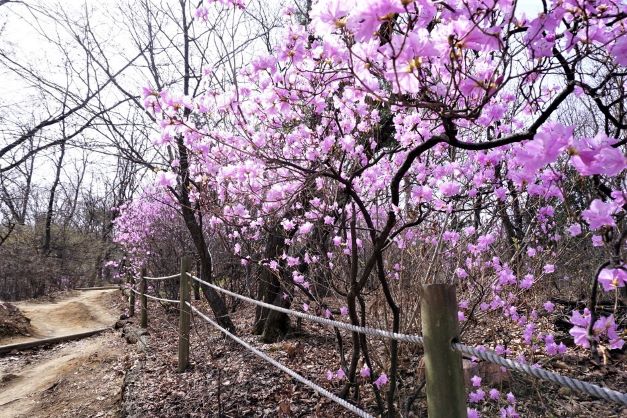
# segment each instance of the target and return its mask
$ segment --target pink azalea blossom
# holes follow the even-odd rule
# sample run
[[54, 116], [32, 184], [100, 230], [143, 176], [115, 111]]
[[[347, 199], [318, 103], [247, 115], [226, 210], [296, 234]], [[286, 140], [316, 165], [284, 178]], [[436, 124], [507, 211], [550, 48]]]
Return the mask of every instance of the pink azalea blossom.
[[582, 315], [579, 311], [573, 311], [569, 321], [574, 325], [569, 332], [573, 337], [575, 344], [585, 348], [590, 348], [590, 338], [599, 341], [603, 338], [608, 339], [610, 349], [620, 348], [624, 345], [624, 341], [620, 336], [612, 314], [608, 317], [600, 316], [595, 322], [592, 328], [592, 335], [588, 335], [588, 328], [590, 324], [591, 316], [589, 311], [586, 307]]
[[477, 389], [476, 391], [470, 393], [469, 396], [469, 401], [472, 403], [477, 403], [484, 400], [485, 398], [485, 393], [486, 392], [481, 389]]
[[527, 289], [531, 288], [535, 281], [534, 278], [534, 276], [530, 274], [528, 274], [524, 276], [523, 281], [522, 279], [519, 285], [519, 287], [522, 289]]
[[606, 292], [613, 291], [620, 287], [624, 287], [627, 280], [627, 272], [621, 268], [610, 269], [606, 268], [600, 272], [598, 277], [598, 281]]
[[602, 175], [615, 176], [622, 172], [627, 166], [627, 160], [621, 150], [612, 146], [618, 140], [609, 137], [603, 133], [599, 133], [596, 137], [574, 141], [571, 146], [571, 153], [574, 154], [571, 161], [580, 174], [585, 176], [598, 175]]
[[281, 224], [286, 231], [290, 231], [294, 229], [295, 228], [295, 224], [292, 220], [288, 219], [283, 219], [281, 222]]
[[509, 406], [506, 408], [500, 408], [499, 413], [501, 418], [519, 418], [520, 416], [517, 412], [513, 406]]
[[555, 305], [550, 301], [545, 301], [543, 305], [544, 309], [549, 313], [553, 312], [555, 307]]
[[480, 418], [480, 414], [477, 409], [471, 408], [467, 408], [467, 417], [470, 418]]
[[313, 223], [309, 222], [305, 222], [299, 227], [298, 232], [299, 234], [304, 235], [308, 234], [312, 231], [314, 226]]
[[627, 66], [627, 36], [623, 35], [618, 38], [612, 47], [611, 52], [615, 59], [617, 63], [623, 66]]
[[374, 384], [379, 390], [380, 388], [388, 383], [388, 378], [386, 374], [385, 373], [381, 373], [377, 379], [375, 380]]
[[310, 14], [313, 26], [317, 33], [326, 33], [335, 30], [344, 26], [346, 22], [342, 20], [348, 13], [351, 7], [354, 7], [351, 1], [339, 0], [332, 0], [328, 1], [318, 1], [312, 6]]
[[455, 270], [455, 274], [461, 279], [467, 278], [468, 277], [468, 273], [462, 268], [458, 268]]
[[582, 233], [582, 229], [580, 224], [576, 223], [569, 226], [568, 229], [569, 234], [574, 237], [579, 235]]
[[500, 393], [497, 389], [493, 388], [491, 390], [490, 388], [489, 395], [490, 399], [494, 400], [498, 400], [500, 397]]
[[539, 133], [535, 135], [534, 139], [526, 142], [518, 148], [516, 155], [516, 161], [521, 165], [521, 169], [528, 173], [534, 172], [548, 164], [555, 162], [560, 153], [567, 145], [573, 133], [573, 129], [559, 124], [551, 124], [542, 129]]
[[176, 185], [177, 174], [170, 172], [161, 171], [157, 173], [155, 184], [160, 187], [172, 187]]
[[604, 202], [600, 199], [596, 199], [591, 202], [589, 209], [582, 211], [582, 217], [589, 225], [591, 229], [596, 230], [606, 226], [611, 227], [616, 226], [615, 221], [612, 215], [616, 213], [618, 209], [616, 205], [612, 202]]
[[350, 19], [348, 23], [348, 27], [353, 33], [356, 39], [360, 41], [366, 41], [372, 38], [376, 33], [382, 23], [390, 19], [390, 17], [397, 13], [402, 13], [404, 9], [402, 2], [393, 0], [380, 0], [372, 2], [370, 1], [357, 2], [357, 6], [351, 13]]
[[440, 185], [439, 189], [442, 194], [446, 197], [451, 197], [456, 195], [460, 192], [460, 188], [461, 188], [460, 184], [456, 182], [445, 182]]

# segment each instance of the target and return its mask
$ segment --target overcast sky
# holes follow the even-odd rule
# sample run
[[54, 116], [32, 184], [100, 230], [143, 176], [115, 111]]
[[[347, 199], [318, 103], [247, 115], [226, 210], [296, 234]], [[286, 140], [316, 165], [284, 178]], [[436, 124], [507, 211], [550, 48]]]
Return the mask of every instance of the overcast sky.
[[[0, 48], [13, 51], [18, 59], [33, 63], [47, 76], [59, 80], [63, 79], [62, 57], [57, 48], [51, 47], [38, 31], [40, 31], [54, 38], [67, 39], [68, 34], [65, 28], [45, 18], [35, 19], [24, 5], [17, 3], [9, 3], [0, 7], [0, 28], [3, 28], [0, 40]], [[122, 48], [130, 41], [124, 38], [126, 33], [115, 20], [107, 15], [116, 10], [116, 5], [122, 0], [66, 0], [61, 2], [64, 11], [71, 16], [79, 16], [84, 8], [104, 11], [93, 15], [93, 22], [103, 34]], [[34, 101], [22, 82], [13, 74], [0, 74], [2, 81], [0, 91], [0, 108], [4, 113], [18, 119], [28, 118], [39, 103], [39, 99]], [[542, 0], [519, 0], [519, 16], [535, 17], [542, 9]], [[50, 159], [43, 153], [38, 159], [40, 179], [45, 182], [50, 176]], [[101, 165], [108, 159], [100, 157], [91, 157], [92, 162], [99, 161], [99, 166], [90, 173], [96, 183], [107, 173], [107, 164]], [[68, 162], [68, 169], [71, 173], [71, 160], [82, 157], [82, 152], [74, 151]], [[80, 60], [83, 56], [77, 48], [76, 53], [77, 60]], [[141, 80], [137, 80], [137, 90], [144, 84]], [[46, 6], [53, 7], [51, 2], [42, 2]], [[169, 1], [178, 4], [177, 0]], [[276, 2], [268, 0], [272, 4]]]

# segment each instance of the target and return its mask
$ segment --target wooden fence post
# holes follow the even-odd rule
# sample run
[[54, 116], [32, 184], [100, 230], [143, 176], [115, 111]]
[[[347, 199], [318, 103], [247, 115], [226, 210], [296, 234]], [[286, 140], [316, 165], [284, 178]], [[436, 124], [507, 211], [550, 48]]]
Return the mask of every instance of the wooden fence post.
[[147, 289], [146, 280], [145, 276], [146, 274], [145, 268], [142, 268], [141, 273], [140, 291], [141, 295], [140, 301], [141, 303], [141, 315], [140, 328], [147, 328], [148, 319], [147, 312], [147, 300], [146, 293]]
[[131, 273], [128, 280], [130, 286], [129, 301], [129, 317], [133, 317], [135, 314], [135, 295], [134, 291], [135, 281], [133, 274]]
[[188, 275], [190, 268], [190, 258], [186, 256], [181, 258], [180, 279], [180, 288], [179, 297], [180, 305], [179, 330], [178, 353], [178, 372], [184, 372], [187, 368], [189, 364], [189, 345], [190, 323], [191, 310], [187, 303], [190, 303], [190, 278]]
[[448, 284], [430, 284], [423, 286], [423, 292], [421, 305], [422, 327], [422, 332], [424, 339], [426, 386], [428, 413], [429, 418], [467, 418], [465, 386], [463, 374], [461, 354], [452, 350], [451, 343], [459, 337], [458, 322], [458, 310], [454, 285]]

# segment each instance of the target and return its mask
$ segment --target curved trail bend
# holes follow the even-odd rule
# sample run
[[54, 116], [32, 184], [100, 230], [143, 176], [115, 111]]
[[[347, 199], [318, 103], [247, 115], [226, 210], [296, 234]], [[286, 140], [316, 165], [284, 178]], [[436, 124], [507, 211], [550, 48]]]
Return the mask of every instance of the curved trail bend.
[[[116, 418], [120, 416], [119, 406], [122, 377], [120, 362], [124, 356], [124, 345], [119, 338], [112, 338], [113, 333], [108, 332], [96, 336], [55, 345], [49, 348], [33, 351], [29, 350], [0, 356], [0, 418], [97, 417]], [[113, 325], [117, 318], [116, 311], [111, 305], [116, 289], [82, 291], [54, 302], [24, 302], [15, 304], [31, 321], [34, 335], [30, 337], [8, 338], [0, 339], [0, 345], [27, 342], [85, 332]]]
[[113, 325], [117, 319], [115, 313], [107, 309], [105, 302], [110, 295], [118, 290], [100, 290], [81, 291], [76, 295], [59, 301], [47, 303], [27, 302], [20, 302], [14, 303], [31, 321], [33, 333], [30, 337], [21, 336], [0, 339], [0, 345], [4, 345], [35, 341], [48, 338], [65, 336], [97, 329]]

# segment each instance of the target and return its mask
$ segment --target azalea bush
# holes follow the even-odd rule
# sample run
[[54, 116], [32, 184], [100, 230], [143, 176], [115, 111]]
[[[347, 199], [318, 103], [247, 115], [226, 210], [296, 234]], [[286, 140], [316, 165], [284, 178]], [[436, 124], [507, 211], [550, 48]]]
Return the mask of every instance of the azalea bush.
[[[596, 314], [599, 299], [623, 299], [626, 277], [623, 254], [625, 231], [625, 66], [627, 62], [626, 7], [617, 1], [540, 1], [541, 13], [528, 13], [515, 1], [319, 0], [306, 12], [286, 8], [284, 30], [272, 53], [259, 55], [239, 72], [237, 82], [225, 90], [207, 90], [193, 97], [144, 88], [145, 107], [160, 121], [161, 135], [154, 143], [179, 152], [170, 162], [171, 170], [157, 175], [157, 187], [165, 198], [188, 192], [195, 217], [203, 216], [206, 235], [220, 237], [224, 249], [239, 258], [241, 265], [258, 269], [259, 299], [360, 325], [374, 325], [397, 332], [419, 332], [417, 309], [421, 284], [450, 283], [457, 287], [463, 333], [482, 325], [487, 317], [522, 338], [523, 346], [510, 351], [506, 334], [484, 345], [528, 362], [538, 355], [563, 355], [568, 348], [538, 324], [556, 310], [550, 296], [564, 296], [574, 284], [585, 287], [586, 310], [571, 312], [573, 343], [584, 348], [621, 348], [624, 342], [616, 316]], [[340, 384], [342, 395], [357, 394], [356, 385], [368, 383], [375, 394], [379, 410], [394, 414], [399, 372], [399, 342], [380, 343], [353, 333], [350, 353], [341, 352], [341, 365], [330, 365], [325, 377]], [[593, 136], [576, 135], [577, 126], [560, 122], [560, 115], [569, 100], [586, 107], [600, 123]], [[119, 238], [139, 256], [145, 253], [134, 234], [159, 236], [160, 231], [143, 222], [127, 222]], [[478, 388], [469, 402], [503, 401], [502, 416], [517, 416], [510, 396]], [[281, 335], [287, 329], [279, 322], [277, 332], [269, 333], [270, 316], [261, 314], [255, 319], [266, 337]], [[202, 18], [210, 7], [245, 7], [239, 2], [205, 3], [196, 14]]]

